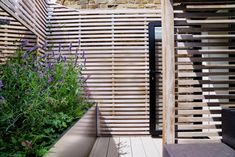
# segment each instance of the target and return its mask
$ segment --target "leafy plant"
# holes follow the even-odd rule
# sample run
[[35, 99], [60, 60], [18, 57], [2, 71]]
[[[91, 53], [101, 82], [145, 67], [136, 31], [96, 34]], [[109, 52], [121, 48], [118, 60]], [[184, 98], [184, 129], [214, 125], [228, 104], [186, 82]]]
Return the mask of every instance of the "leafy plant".
[[25, 51], [23, 47], [27, 45], [27, 41], [22, 41], [22, 45], [16, 53], [17, 53], [16, 57], [8, 60], [5, 65], [0, 65], [0, 138], [0, 156], [8, 157], [43, 156], [60, 135], [73, 123], [83, 115], [91, 105], [83, 96], [84, 91], [83, 86], [84, 80], [81, 75], [81, 71], [84, 64], [78, 63], [79, 57], [84, 59], [84, 55], [76, 53], [74, 62], [61, 55], [57, 56], [54, 53], [50, 55], [47, 54], [38, 56], [37, 51], [38, 46], [33, 47]]

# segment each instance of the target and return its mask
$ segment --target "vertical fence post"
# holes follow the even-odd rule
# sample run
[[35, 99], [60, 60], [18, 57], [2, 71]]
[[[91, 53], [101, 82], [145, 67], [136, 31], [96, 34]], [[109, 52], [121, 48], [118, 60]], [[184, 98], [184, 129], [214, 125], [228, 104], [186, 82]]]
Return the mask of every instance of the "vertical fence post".
[[163, 143], [174, 143], [175, 141], [175, 67], [174, 38], [174, 17], [173, 0], [162, 0], [161, 2], [162, 14], [162, 28], [163, 32], [162, 35], [163, 43], [162, 41], [163, 55]]
[[100, 116], [99, 107], [99, 103], [96, 103], [95, 109], [96, 111], [96, 136], [99, 137], [100, 135]]

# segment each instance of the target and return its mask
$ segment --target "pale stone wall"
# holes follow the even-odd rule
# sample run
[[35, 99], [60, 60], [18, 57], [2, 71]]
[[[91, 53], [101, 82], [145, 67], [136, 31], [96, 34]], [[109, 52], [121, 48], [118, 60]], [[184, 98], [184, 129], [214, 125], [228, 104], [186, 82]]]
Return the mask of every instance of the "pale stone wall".
[[133, 8], [160, 8], [160, 0], [66, 0], [65, 3], [65, 5], [75, 8], [80, 9], [92, 9], [103, 8], [107, 9], [109, 8], [116, 9]]

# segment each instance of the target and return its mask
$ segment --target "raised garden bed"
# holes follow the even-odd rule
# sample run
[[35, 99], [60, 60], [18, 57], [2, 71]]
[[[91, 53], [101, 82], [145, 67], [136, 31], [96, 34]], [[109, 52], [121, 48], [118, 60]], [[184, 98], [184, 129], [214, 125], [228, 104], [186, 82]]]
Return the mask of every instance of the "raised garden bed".
[[50, 150], [48, 154], [44, 157], [88, 157], [96, 140], [96, 109], [97, 108], [93, 107], [92, 108], [88, 110], [86, 114], [69, 129], [68, 130], [55, 144]]
[[[81, 118], [92, 105], [87, 99], [84, 87], [85, 78], [81, 74], [81, 72], [84, 67], [83, 63], [78, 61], [78, 54], [76, 53], [73, 59], [68, 60], [66, 57], [61, 55], [57, 56], [53, 54], [39, 54], [37, 50], [39, 46], [35, 46], [25, 50], [25, 46], [29, 44], [27, 40], [22, 40], [21, 45], [17, 51], [15, 56], [7, 61], [4, 65], [0, 65], [0, 72], [1, 70], [0, 80], [0, 156], [8, 157], [25, 157], [44, 156], [63, 132]], [[60, 141], [65, 141], [69, 138], [70, 140], [82, 140], [85, 134], [80, 130], [86, 128], [81, 126], [87, 118], [85, 117], [76, 123], [57, 143], [55, 149], [59, 145]], [[77, 147], [75, 142], [74, 145], [69, 148], [73, 148]], [[46, 45], [40, 48], [47, 50]], [[92, 109], [87, 112], [88, 116]], [[90, 118], [96, 119], [94, 116]]]

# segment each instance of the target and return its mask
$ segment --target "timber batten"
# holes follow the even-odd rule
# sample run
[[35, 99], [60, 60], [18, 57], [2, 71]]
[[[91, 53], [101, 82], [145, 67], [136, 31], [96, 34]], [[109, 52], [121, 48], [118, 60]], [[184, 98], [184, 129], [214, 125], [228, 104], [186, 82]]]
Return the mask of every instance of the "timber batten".
[[20, 23], [14, 18], [12, 17], [2, 9], [0, 7], [0, 16], [2, 19], [9, 20], [9, 24], [1, 25], [0, 28], [0, 63], [4, 63], [5, 62], [7, 58], [12, 57], [15, 53], [15, 52], [18, 48], [20, 46], [21, 42], [20, 40], [23, 38], [27, 38], [29, 43], [28, 44], [25, 48], [28, 48], [34, 46], [36, 43], [36, 39], [37, 37], [33, 33]]
[[175, 53], [174, 32], [174, 18], [173, 1], [169, 0], [163, 0], [162, 3], [162, 26], [163, 30], [162, 41], [163, 65], [163, 118], [163, 143], [174, 143], [175, 141], [175, 88]]
[[[25, 27], [37, 37], [36, 42], [41, 48], [44, 44], [45, 46], [46, 38], [46, 29], [47, 23], [46, 19], [47, 15], [47, 4], [46, 0], [35, 0], [29, 1], [21, 0], [17, 1], [11, 0], [0, 1], [1, 10], [2, 9], [6, 12], [18, 22]], [[44, 53], [43, 49], [38, 50], [42, 53]], [[25, 40], [26, 39], [30, 37], [25, 36]], [[24, 36], [20, 37], [24, 39]]]
[[[175, 51], [176, 60], [175, 69], [175, 80], [176, 85], [175, 89], [176, 93], [175, 116], [176, 120], [175, 125], [175, 140], [179, 143], [204, 142], [219, 142], [221, 139], [221, 109], [234, 106], [234, 101], [235, 97], [234, 92], [234, 35], [235, 28], [234, 25], [235, 9], [234, 7], [235, 1], [210, 1], [202, 0], [197, 2], [192, 0], [185, 1], [175, 0], [172, 6], [174, 9], [174, 17]], [[167, 53], [172, 53], [168, 51]]]

